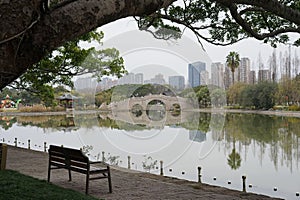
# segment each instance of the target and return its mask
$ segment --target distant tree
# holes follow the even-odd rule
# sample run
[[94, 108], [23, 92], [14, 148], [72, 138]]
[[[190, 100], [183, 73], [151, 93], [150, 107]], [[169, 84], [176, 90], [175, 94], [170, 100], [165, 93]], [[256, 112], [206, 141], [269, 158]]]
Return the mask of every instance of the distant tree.
[[224, 90], [219, 88], [217, 88], [212, 90], [210, 95], [211, 97], [211, 104], [217, 107], [225, 106], [226, 104], [226, 94]]
[[255, 87], [254, 85], [246, 85], [241, 92], [240, 96], [240, 100], [239, 101], [240, 105], [241, 105], [247, 108], [247, 107], [251, 107], [256, 105], [254, 104], [259, 102], [258, 101], [257, 97], [255, 93], [256, 92]]
[[247, 85], [244, 83], [238, 82], [235, 84], [230, 86], [226, 92], [227, 92], [227, 103], [231, 105], [237, 104], [240, 103], [241, 95], [242, 92]]
[[274, 104], [275, 106], [277, 89], [277, 84], [272, 82], [261, 82], [258, 84], [254, 85], [250, 85], [244, 88], [242, 92], [242, 94], [243, 100], [241, 101], [242, 105], [247, 106], [253, 106], [257, 109], [268, 109], [273, 108]]
[[285, 104], [287, 105], [291, 103], [292, 104], [294, 104], [299, 103], [300, 99], [300, 79], [298, 74], [294, 79], [290, 79], [286, 77], [283, 77], [278, 84], [278, 91], [276, 95], [277, 102], [280, 104]]
[[234, 74], [235, 70], [239, 67], [240, 61], [239, 54], [236, 52], [230, 52], [228, 56], [227, 54], [226, 61], [227, 66], [230, 68], [230, 69], [232, 73], [232, 82], [234, 85]]
[[292, 80], [285, 76], [283, 77], [282, 77], [278, 84], [278, 90], [276, 94], [277, 100], [277, 101], [279, 104], [283, 104], [288, 105], [292, 98], [293, 91], [293, 85]]
[[204, 86], [200, 86], [196, 88], [195, 92], [198, 99], [199, 106], [202, 107], [208, 107], [211, 103], [210, 92], [208, 88], [209, 87], [202, 85]]

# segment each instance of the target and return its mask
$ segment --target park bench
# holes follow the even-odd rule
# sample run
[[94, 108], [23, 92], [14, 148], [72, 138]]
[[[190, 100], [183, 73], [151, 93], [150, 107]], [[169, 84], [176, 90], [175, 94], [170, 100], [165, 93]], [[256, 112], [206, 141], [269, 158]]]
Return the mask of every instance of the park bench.
[[[50, 176], [51, 170], [56, 169], [67, 169], [69, 173], [69, 181], [72, 181], [71, 172], [72, 171], [78, 172], [86, 175], [86, 194], [88, 194], [89, 185], [89, 181], [92, 180], [107, 178], [108, 180], [109, 190], [110, 194], [112, 192], [112, 188], [110, 170], [110, 166], [100, 161], [93, 162], [89, 160], [89, 159], [81, 150], [69, 148], [58, 146], [51, 145], [48, 151], [49, 153], [48, 177], [48, 182], [50, 182]], [[96, 167], [95, 164], [102, 164], [106, 167]]]

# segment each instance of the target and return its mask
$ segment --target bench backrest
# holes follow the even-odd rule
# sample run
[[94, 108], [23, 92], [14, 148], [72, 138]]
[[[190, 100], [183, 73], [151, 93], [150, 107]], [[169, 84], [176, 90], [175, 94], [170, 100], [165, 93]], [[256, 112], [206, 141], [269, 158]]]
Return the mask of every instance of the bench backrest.
[[83, 154], [81, 150], [51, 145], [48, 151], [49, 153], [49, 161], [51, 165], [53, 165], [70, 169], [77, 172], [86, 173], [89, 168], [89, 158], [85, 155]]

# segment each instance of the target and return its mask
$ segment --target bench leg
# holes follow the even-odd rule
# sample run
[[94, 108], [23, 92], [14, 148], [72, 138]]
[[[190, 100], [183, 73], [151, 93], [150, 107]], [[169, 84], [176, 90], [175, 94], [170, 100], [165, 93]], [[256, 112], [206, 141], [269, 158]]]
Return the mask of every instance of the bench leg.
[[48, 169], [48, 174], [47, 181], [50, 182], [50, 173], [51, 167], [50, 160], [49, 158]]
[[109, 188], [109, 192], [112, 193], [112, 186], [111, 179], [110, 168], [111, 167], [107, 166], [108, 172], [108, 180]]
[[47, 181], [50, 182], [50, 165], [48, 168], [48, 174]]
[[69, 176], [69, 181], [72, 181], [71, 172], [70, 168], [69, 170], [68, 168]]
[[89, 185], [89, 173], [87, 173], [86, 178], [86, 195], [88, 195]]

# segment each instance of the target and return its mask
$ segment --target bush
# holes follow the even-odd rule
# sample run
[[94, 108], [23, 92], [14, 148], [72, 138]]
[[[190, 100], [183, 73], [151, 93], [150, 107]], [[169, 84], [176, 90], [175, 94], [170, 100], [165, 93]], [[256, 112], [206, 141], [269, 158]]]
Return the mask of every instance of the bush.
[[288, 107], [288, 110], [291, 111], [300, 111], [300, 107], [296, 105], [292, 105]]
[[244, 108], [238, 105], [230, 105], [232, 106], [227, 106], [228, 109], [241, 109]]
[[22, 107], [20, 108], [20, 112], [46, 112], [50, 110], [48, 109], [43, 105], [37, 104], [39, 105], [28, 106]]
[[285, 106], [277, 105], [272, 108], [275, 110], [286, 110], [284, 111], [288, 110], [288, 106]]
[[52, 107], [51, 110], [52, 111], [56, 112], [61, 111], [65, 111], [66, 109], [62, 106], [54, 106], [56, 107]]

